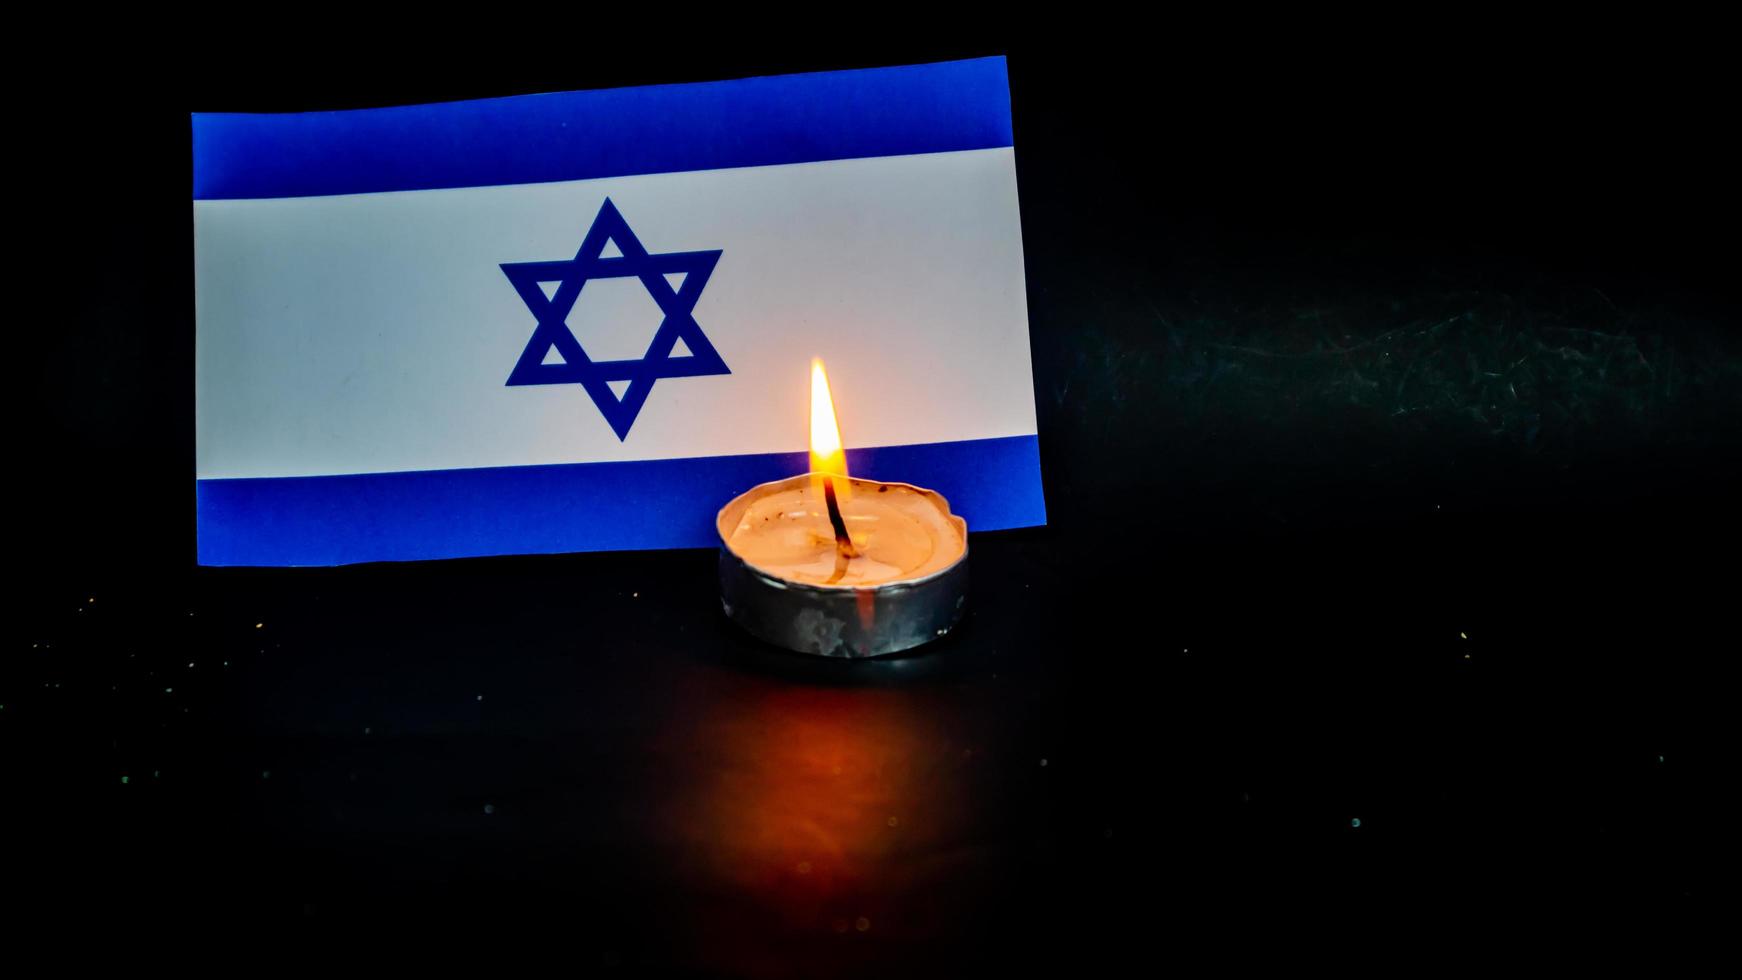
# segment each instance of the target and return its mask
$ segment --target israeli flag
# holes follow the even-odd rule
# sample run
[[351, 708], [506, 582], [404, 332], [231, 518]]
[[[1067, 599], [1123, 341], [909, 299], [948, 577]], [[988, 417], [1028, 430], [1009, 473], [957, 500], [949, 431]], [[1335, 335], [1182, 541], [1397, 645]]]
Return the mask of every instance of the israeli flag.
[[743, 489], [807, 469], [809, 361], [825, 358], [853, 473], [937, 488], [976, 531], [1044, 524], [1007, 76], [1002, 57], [949, 63], [340, 112], [193, 115], [198, 558], [205, 565], [317, 565], [503, 554], [714, 546], [714, 513]]

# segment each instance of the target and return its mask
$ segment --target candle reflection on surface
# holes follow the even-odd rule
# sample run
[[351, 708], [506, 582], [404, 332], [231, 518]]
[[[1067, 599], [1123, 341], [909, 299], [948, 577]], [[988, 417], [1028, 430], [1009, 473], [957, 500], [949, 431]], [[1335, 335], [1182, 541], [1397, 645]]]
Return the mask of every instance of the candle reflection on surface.
[[904, 944], [933, 934], [958, 917], [947, 894], [976, 857], [965, 845], [976, 750], [950, 738], [917, 694], [902, 690], [813, 688], [751, 684], [738, 692], [743, 698], [721, 699], [671, 737], [688, 755], [692, 782], [672, 798], [664, 819], [691, 872], [709, 880], [717, 893], [717, 913], [701, 925], [705, 957], [762, 973], [788, 962], [783, 954], [755, 949], [744, 937], [774, 933], [797, 943], [857, 941]]

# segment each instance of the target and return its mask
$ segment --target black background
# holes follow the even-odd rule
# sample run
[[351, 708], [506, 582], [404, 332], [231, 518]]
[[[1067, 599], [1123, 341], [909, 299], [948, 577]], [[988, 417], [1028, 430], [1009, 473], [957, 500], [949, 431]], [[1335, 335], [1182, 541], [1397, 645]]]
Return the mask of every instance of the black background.
[[[758, 30], [506, 11], [499, 26], [268, 23], [68, 44], [19, 122], [41, 154], [18, 257], [25, 466], [15, 470], [20, 612], [0, 697], [15, 851], [32, 872], [31, 910], [78, 933], [213, 948], [239, 936], [392, 938], [402, 951], [557, 944], [570, 970], [795, 976], [1107, 964], [1134, 952], [1161, 962], [1188, 945], [1238, 965], [1324, 939], [1344, 954], [1429, 932], [1431, 955], [1518, 929], [1614, 919], [1632, 936], [1703, 920], [1722, 898], [1718, 666], [1733, 647], [1737, 374], [1731, 71], [1711, 25], [1440, 19], [1212, 23], [1179, 18], [986, 28], [907, 13], [870, 25], [768, 15]], [[193, 567], [192, 311], [187, 112], [339, 108], [1008, 54], [1049, 526], [975, 536], [973, 612], [963, 629], [920, 657], [864, 664], [812, 663], [758, 647], [717, 615], [710, 551], [513, 558], [319, 570], [218, 570]], [[1215, 343], [1293, 354], [1328, 337], [1362, 343], [1453, 311], [1495, 336], [1550, 321], [1634, 339], [1653, 376], [1679, 351], [1692, 381], [1513, 426], [1465, 424], [1484, 396], [1466, 379], [1418, 423], [1322, 396], [1321, 376], [1270, 372]], [[1434, 357], [1462, 358], [1458, 337], [1434, 334]]]

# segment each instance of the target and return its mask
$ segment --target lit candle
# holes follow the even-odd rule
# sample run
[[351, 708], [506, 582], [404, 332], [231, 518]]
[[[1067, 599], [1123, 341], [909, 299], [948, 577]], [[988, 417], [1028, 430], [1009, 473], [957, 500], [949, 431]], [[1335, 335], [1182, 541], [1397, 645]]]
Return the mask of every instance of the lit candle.
[[906, 650], [944, 634], [959, 621], [965, 601], [967, 539], [965, 521], [950, 513], [947, 501], [936, 492], [905, 484], [856, 479], [849, 476], [826, 373], [820, 360], [812, 364], [809, 473], [753, 488], [727, 505], [719, 514], [722, 597], [727, 614], [758, 636], [794, 650], [830, 656], [864, 657]]

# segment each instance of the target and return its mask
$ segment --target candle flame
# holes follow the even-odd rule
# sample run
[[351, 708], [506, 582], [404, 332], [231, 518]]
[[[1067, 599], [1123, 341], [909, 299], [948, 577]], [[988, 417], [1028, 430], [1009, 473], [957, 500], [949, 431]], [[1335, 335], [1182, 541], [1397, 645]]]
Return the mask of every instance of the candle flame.
[[823, 362], [819, 357], [812, 361], [811, 380], [810, 467], [811, 473], [845, 477], [848, 473], [835, 411]]

